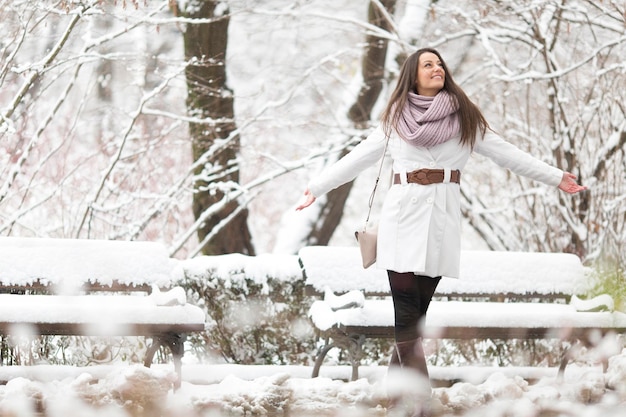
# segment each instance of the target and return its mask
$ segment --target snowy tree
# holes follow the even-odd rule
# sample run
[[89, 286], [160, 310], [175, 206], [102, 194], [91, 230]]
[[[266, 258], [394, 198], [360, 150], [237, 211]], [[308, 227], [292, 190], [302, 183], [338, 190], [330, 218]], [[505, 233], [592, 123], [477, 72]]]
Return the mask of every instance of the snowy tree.
[[[624, 154], [626, 143], [626, 28], [624, 3], [610, 0], [488, 1], [409, 0], [356, 2], [352, 1], [235, 0], [221, 2], [24, 0], [0, 2], [0, 57], [0, 231], [2, 235], [66, 237], [164, 241], [173, 256], [184, 258], [201, 254], [205, 243], [240, 213], [248, 213], [241, 251], [260, 253], [276, 249], [294, 254], [304, 243], [354, 244], [352, 232], [362, 218], [373, 183], [367, 173], [326, 202], [322, 210], [279, 224], [284, 214], [291, 212], [309, 177], [348, 151], [373, 128], [403, 56], [421, 46], [439, 48], [459, 82], [484, 111], [493, 128], [508, 140], [549, 163], [575, 172], [591, 191], [574, 197], [512, 175], [479, 158], [473, 159], [463, 174], [463, 214], [468, 223], [492, 249], [575, 252], [589, 262], [603, 258], [623, 267], [626, 263], [626, 161]], [[224, 53], [226, 28], [220, 28], [224, 40], [219, 53], [186, 50], [185, 40], [194, 31], [225, 23], [224, 7], [196, 16], [193, 5], [228, 5], [228, 47]], [[196, 106], [188, 93], [196, 75], [203, 81], [220, 77], [218, 98], [232, 108], [216, 114], [218, 103]], [[214, 200], [194, 214], [193, 201], [199, 182]], [[210, 140], [193, 155], [195, 133], [211, 127]], [[212, 68], [200, 65], [207, 56], [223, 58]], [[219, 70], [213, 75], [194, 74], [192, 70]], [[206, 222], [212, 216], [220, 216], [228, 210], [222, 221]], [[46, 356], [50, 345], [42, 344], [41, 354]], [[235, 358], [248, 352], [233, 352]]]
[[[204, 222], [230, 204], [225, 221], [248, 211], [247, 223], [256, 254], [277, 249], [294, 253], [303, 243], [353, 243], [351, 232], [362, 217], [372, 183], [367, 174], [317, 214], [279, 224], [284, 213], [290, 213], [310, 176], [345, 152], [366, 135], [375, 124], [404, 54], [424, 45], [440, 49], [458, 81], [485, 112], [493, 128], [510, 141], [547, 162], [575, 172], [591, 191], [573, 198], [509, 174], [478, 158], [470, 163], [463, 177], [463, 213], [468, 222], [492, 249], [576, 252], [588, 261], [607, 256], [624, 265], [625, 219], [625, 43], [624, 4], [614, 1], [445, 1], [408, 0], [359, 2], [322, 0], [314, 2], [233, 0], [216, 3], [229, 6], [228, 44], [226, 74], [233, 99], [232, 117], [188, 113], [188, 78], [192, 55], [185, 56], [185, 30], [217, 22], [218, 12], [203, 18], [188, 13], [193, 5], [209, 3], [158, 1], [140, 2], [65, 1], [18, 1], [1, 3], [0, 84], [0, 233], [5, 235], [164, 240], [174, 256], [187, 257], [202, 253], [204, 236], [212, 237], [229, 222]], [[228, 133], [193, 157], [193, 126], [209, 126], [216, 120], [227, 123]], [[215, 199], [201, 217], [193, 214], [193, 200], [198, 180], [210, 180], [207, 190]], [[218, 156], [224, 145], [238, 142], [242, 145]]]
[[[359, 91], [347, 112], [347, 117], [352, 124], [356, 132], [362, 131], [361, 136], [365, 135], [371, 127], [372, 117], [372, 111], [379, 98], [384, 86], [386, 56], [389, 42], [386, 36], [391, 29], [392, 17], [395, 7], [396, 0], [369, 2], [368, 17], [368, 23], [374, 28], [374, 32], [367, 35], [364, 44], [361, 71], [357, 76], [360, 80], [361, 85]], [[327, 245], [343, 216], [343, 209], [354, 182], [350, 182], [330, 192], [326, 198], [322, 199], [322, 204], [318, 206], [315, 214], [320, 216], [314, 223], [306, 239], [307, 244]], [[338, 156], [340, 158], [348, 152], [349, 148], [345, 148]]]
[[624, 10], [615, 2], [600, 3], [591, 1], [569, 2], [485, 2], [482, 8], [464, 6], [460, 8], [442, 3], [433, 12], [451, 17], [450, 22], [463, 27], [434, 42], [436, 46], [447, 49], [470, 37], [472, 50], [459, 65], [463, 83], [487, 112], [494, 128], [510, 141], [560, 168], [575, 172], [592, 190], [573, 198], [516, 178], [504, 179], [490, 168], [470, 177], [469, 187], [463, 187], [466, 215], [494, 249], [558, 251], [574, 252], [585, 258], [596, 258], [602, 250], [618, 257], [622, 253], [624, 205], [619, 203], [625, 192], [624, 161], [626, 114], [621, 104], [624, 100]]
[[[196, 221], [199, 240], [204, 254], [241, 253], [255, 255], [247, 222], [248, 212], [245, 201], [230, 199], [228, 195], [232, 187], [237, 188], [239, 184], [239, 166], [237, 159], [239, 148], [239, 136], [234, 118], [233, 95], [226, 82], [226, 52], [228, 41], [228, 30], [230, 19], [227, 1], [206, 1], [179, 2], [176, 11], [188, 19], [184, 33], [185, 59], [187, 63], [186, 78], [188, 87], [187, 106], [191, 117], [190, 128], [194, 161], [196, 161], [194, 194], [192, 207]], [[215, 210], [216, 204], [221, 209]]]
[[2, 230], [4, 234], [122, 239], [158, 238], [164, 230], [177, 230], [181, 225], [175, 221], [187, 215], [178, 207], [186, 191], [183, 186], [190, 176], [189, 170], [170, 171], [171, 167], [190, 167], [187, 155], [177, 152], [178, 142], [186, 138], [179, 133], [183, 118], [171, 116], [169, 109], [176, 107], [176, 84], [184, 68], [179, 65], [165, 66], [171, 46], [163, 42], [164, 35], [156, 36], [160, 27], [146, 21], [162, 19], [167, 11], [165, 2], [150, 10], [130, 3], [125, 7], [95, 2], [18, 2], [2, 3], [3, 28], [12, 41], [3, 43], [2, 92], [2, 184], [0, 194], [2, 213]]
[[[502, 250], [572, 251], [587, 260], [608, 257], [623, 265], [625, 166], [624, 158], [626, 115], [624, 111], [624, 6], [616, 2], [579, 1], [575, 2], [498, 1], [488, 2], [454, 2], [438, 1], [428, 5], [428, 18], [421, 20], [419, 40], [414, 47], [429, 46], [437, 48], [442, 52], [457, 79], [485, 112], [494, 130], [519, 147], [557, 167], [575, 172], [583, 183], [590, 186], [590, 192], [571, 197], [544, 186], [508, 174], [481, 160], [470, 162], [462, 186], [464, 215], [490, 248]], [[416, 7], [418, 2], [401, 2], [391, 27], [404, 27], [397, 23]], [[379, 36], [391, 38], [400, 46], [415, 39], [400, 31], [402, 38], [394, 38], [395, 32]], [[352, 204], [364, 206], [363, 199]]]

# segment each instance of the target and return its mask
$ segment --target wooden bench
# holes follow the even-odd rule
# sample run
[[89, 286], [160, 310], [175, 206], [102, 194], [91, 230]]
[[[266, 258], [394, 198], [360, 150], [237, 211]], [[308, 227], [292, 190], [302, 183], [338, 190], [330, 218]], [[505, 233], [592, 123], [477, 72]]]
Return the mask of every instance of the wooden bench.
[[[570, 254], [524, 253], [477, 251], [463, 251], [461, 258], [461, 279], [442, 278], [423, 327], [424, 337], [440, 339], [556, 339], [586, 343], [592, 338], [612, 332], [623, 333], [626, 329], [626, 315], [613, 311], [612, 299], [606, 295], [592, 301], [581, 301], [575, 294], [585, 294], [591, 282], [578, 257]], [[352, 379], [358, 379], [358, 367], [363, 355], [362, 345], [368, 338], [393, 338], [394, 332], [393, 303], [389, 296], [388, 281], [385, 271], [372, 268], [365, 270], [360, 263], [358, 248], [348, 247], [305, 247], [298, 253], [304, 274], [307, 294], [318, 297], [325, 294], [324, 299], [318, 299], [311, 306], [309, 317], [319, 335], [325, 342], [318, 352], [312, 376], [317, 376], [327, 353], [335, 347], [345, 350], [352, 365]], [[570, 358], [568, 353], [562, 359], [558, 374], [562, 375]]]
[[170, 288], [183, 273], [176, 261], [169, 257], [164, 247], [158, 243], [68, 239], [49, 239], [0, 237], [0, 333], [4, 335], [21, 334], [25, 331], [33, 335], [118, 336], [144, 336], [152, 340], [144, 359], [144, 365], [149, 367], [158, 349], [162, 346], [170, 349], [178, 378], [174, 388], [180, 387], [181, 367], [185, 340], [188, 333], [205, 330], [205, 314], [201, 308], [187, 303], [184, 290], [179, 287]]

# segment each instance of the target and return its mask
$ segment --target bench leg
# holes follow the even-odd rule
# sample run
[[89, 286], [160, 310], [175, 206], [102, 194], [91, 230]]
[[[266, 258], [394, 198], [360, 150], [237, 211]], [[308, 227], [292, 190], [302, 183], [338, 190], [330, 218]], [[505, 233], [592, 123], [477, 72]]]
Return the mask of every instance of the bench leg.
[[351, 338], [349, 339], [349, 343], [346, 349], [347, 350], [352, 367], [351, 381], [356, 381], [359, 377], [359, 371], [360, 361], [363, 355], [362, 346], [365, 340], [365, 336], [361, 335], [357, 338], [359, 339]]
[[332, 348], [337, 347], [334, 343], [330, 343], [326, 345], [319, 351], [319, 352], [316, 358], [312, 374], [312, 378], [315, 378], [319, 376], [319, 372], [325, 358], [327, 354]]
[[181, 387], [182, 365], [182, 358], [184, 354], [184, 343], [186, 339], [186, 336], [181, 334], [166, 334], [164, 335], [157, 335], [153, 337], [153, 341], [151, 345], [148, 349], [144, 361], [144, 366], [150, 367], [153, 361], [153, 358], [157, 350], [162, 346], [168, 346], [172, 354], [175, 371], [177, 378], [174, 385], [174, 391]]
[[153, 361], [154, 356], [161, 345], [161, 344], [156, 337], [154, 338], [153, 339], [152, 344], [148, 347], [145, 358], [144, 359], [144, 366], [149, 367], [150, 367]]
[[565, 369], [569, 362], [569, 355], [566, 353], [570, 350], [569, 349], [568, 347], [567, 349], [562, 356], [560, 364], [558, 371], [557, 381], [560, 383], [563, 382]]
[[562, 382], [564, 378], [564, 373], [567, 366], [575, 353], [579, 348], [582, 342], [578, 339], [575, 340], [570, 342], [572, 344], [564, 350], [558, 372], [557, 381]]
[[351, 364], [352, 368], [351, 381], [354, 381], [358, 380], [359, 376], [359, 369], [360, 361], [355, 359], [351, 358]]
[[342, 335], [336, 335], [332, 338], [333, 342], [325, 345], [318, 353], [313, 370], [312, 377], [314, 378], [319, 376], [320, 369], [326, 356], [331, 349], [336, 347], [346, 351], [352, 368], [351, 375], [351, 381], [355, 381], [359, 378], [359, 373], [358, 371], [362, 354], [362, 345], [365, 339], [363, 335], [358, 336], [358, 338]]
[[[572, 358], [579, 352], [582, 347], [589, 347], [589, 345], [584, 341], [580, 339], [576, 339], [570, 346], [571, 347], [566, 348], [563, 354], [559, 368], [558, 375], [558, 381], [562, 382], [564, 377], [564, 373], [567, 366]], [[603, 373], [606, 373], [608, 369], [608, 359], [605, 355], [601, 360], [602, 367]]]

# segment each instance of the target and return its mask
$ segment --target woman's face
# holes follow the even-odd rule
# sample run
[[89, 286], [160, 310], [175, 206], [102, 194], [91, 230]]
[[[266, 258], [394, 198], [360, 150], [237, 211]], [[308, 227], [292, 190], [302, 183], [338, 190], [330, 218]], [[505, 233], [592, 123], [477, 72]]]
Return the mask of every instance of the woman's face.
[[445, 73], [442, 62], [436, 54], [430, 52], [426, 52], [421, 54], [418, 61], [418, 68], [416, 78], [416, 87], [418, 95], [430, 96], [434, 96], [443, 88], [445, 80]]

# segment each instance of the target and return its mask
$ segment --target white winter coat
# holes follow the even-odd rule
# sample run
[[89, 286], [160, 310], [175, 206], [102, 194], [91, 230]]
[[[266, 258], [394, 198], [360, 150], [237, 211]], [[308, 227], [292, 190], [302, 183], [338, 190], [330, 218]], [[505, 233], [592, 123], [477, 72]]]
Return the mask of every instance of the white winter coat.
[[[422, 168], [452, 170], [463, 170], [471, 153], [469, 147], [460, 145], [458, 136], [444, 143], [431, 148], [415, 147], [404, 141], [394, 132], [389, 141], [389, 154], [393, 161], [393, 173], [400, 173], [403, 178], [402, 184], [392, 185], [384, 200], [378, 228], [377, 267], [398, 272], [412, 272], [433, 277], [440, 276], [455, 278], [459, 277], [461, 221], [460, 200], [460, 186], [455, 183], [442, 183], [427, 185], [407, 184], [405, 173]], [[516, 174], [555, 186], [560, 183], [564, 172], [533, 157], [507, 142], [488, 129], [484, 136], [478, 134], [474, 151], [489, 158], [502, 167], [507, 168]], [[309, 189], [314, 196], [318, 197], [353, 179], [363, 170], [379, 161], [384, 150], [385, 138], [382, 128], [378, 127], [348, 154], [331, 166], [310, 182]]]

